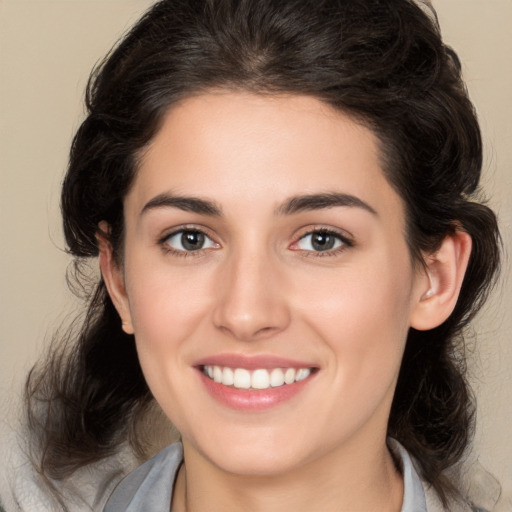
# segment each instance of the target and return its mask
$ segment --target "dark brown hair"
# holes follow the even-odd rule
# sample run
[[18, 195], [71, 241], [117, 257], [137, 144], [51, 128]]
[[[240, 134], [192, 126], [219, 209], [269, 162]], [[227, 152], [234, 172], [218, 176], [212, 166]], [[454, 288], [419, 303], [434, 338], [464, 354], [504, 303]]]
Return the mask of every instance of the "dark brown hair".
[[[216, 88], [251, 91], [257, 94], [309, 94], [356, 118], [374, 131], [379, 140], [385, 174], [406, 205], [408, 244], [415, 260], [437, 248], [444, 237], [460, 229], [472, 235], [473, 249], [459, 299], [452, 315], [438, 328], [423, 332], [410, 330], [389, 422], [389, 435], [399, 440], [418, 461], [423, 478], [432, 484], [443, 499], [453, 490], [442, 472], [460, 460], [472, 434], [474, 405], [465, 378], [463, 329], [477, 312], [487, 294], [499, 264], [499, 234], [494, 214], [476, 199], [482, 163], [482, 146], [478, 123], [462, 81], [455, 54], [443, 44], [435, 17], [410, 0], [166, 0], [156, 3], [92, 74], [87, 91], [87, 116], [77, 132], [72, 145], [69, 168], [61, 191], [65, 234], [70, 253], [79, 261], [98, 255], [96, 236], [99, 221], [106, 220], [111, 228], [110, 238], [118, 258], [122, 262], [123, 200], [137, 171], [138, 156], [155, 135], [168, 108], [180, 99]], [[113, 453], [126, 438], [136, 447], [134, 428], [152, 400], [137, 359], [133, 338], [122, 331], [120, 320], [100, 279], [90, 301], [87, 315], [76, 336], [70, 338], [66, 348], [55, 350], [39, 371], [32, 374], [27, 385], [31, 424], [42, 450], [41, 468], [51, 478], [63, 478], [79, 467]]]

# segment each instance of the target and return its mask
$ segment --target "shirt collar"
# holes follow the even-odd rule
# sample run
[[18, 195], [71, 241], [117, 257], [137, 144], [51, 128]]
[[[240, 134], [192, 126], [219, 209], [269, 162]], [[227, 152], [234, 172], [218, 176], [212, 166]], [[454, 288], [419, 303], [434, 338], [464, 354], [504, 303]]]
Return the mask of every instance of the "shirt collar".
[[[173, 486], [168, 483], [174, 483], [179, 468], [183, 459], [183, 449], [181, 443], [176, 443], [167, 447], [124, 478], [116, 488], [104, 508], [104, 512], [139, 512], [143, 510], [147, 512], [161, 512], [171, 501]], [[389, 439], [389, 446], [402, 472], [404, 480], [404, 497], [401, 512], [427, 512], [426, 500], [422, 484], [410, 456], [403, 446], [393, 439]]]

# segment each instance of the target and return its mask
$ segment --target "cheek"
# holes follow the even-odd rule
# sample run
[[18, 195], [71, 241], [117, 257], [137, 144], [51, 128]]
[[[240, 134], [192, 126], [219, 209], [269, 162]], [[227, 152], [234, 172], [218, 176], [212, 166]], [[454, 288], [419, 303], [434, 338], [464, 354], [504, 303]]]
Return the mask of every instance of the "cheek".
[[[327, 349], [325, 365], [330, 376], [330, 388], [337, 391], [322, 403], [318, 405], [317, 415], [328, 420], [333, 434], [349, 427], [356, 431], [371, 417], [376, 414], [386, 423], [403, 355], [409, 325], [408, 314], [410, 303], [410, 276], [404, 271], [393, 276], [375, 271], [375, 266], [360, 273], [348, 273], [326, 287], [317, 286], [303, 313], [308, 328]], [[347, 411], [352, 418], [347, 420]]]
[[171, 269], [167, 266], [148, 264], [147, 257], [143, 263], [138, 261], [132, 256], [132, 261], [126, 263], [127, 289], [139, 360], [146, 379], [154, 395], [167, 412], [176, 407], [172, 404], [176, 399], [173, 391], [187, 385], [178, 379], [181, 373], [190, 371], [189, 364], [195, 345], [191, 340], [202, 340], [207, 336], [198, 336], [207, 316], [207, 297], [205, 293], [205, 278], [198, 271], [191, 275], [189, 269]]
[[412, 292], [412, 270], [408, 259], [403, 257], [387, 255], [379, 259], [365, 262], [356, 269], [347, 267], [330, 279], [315, 279], [311, 277], [301, 286], [301, 290], [310, 290], [301, 300], [303, 304], [302, 315], [309, 327], [320, 334], [320, 338], [326, 340], [331, 354], [331, 360], [341, 367], [340, 378], [351, 379], [370, 379], [377, 376], [388, 379], [394, 377], [399, 368], [408, 331]]
[[191, 412], [186, 413], [182, 407], [183, 403], [182, 396], [193, 396], [194, 390], [189, 379], [183, 377], [188, 375], [191, 370], [189, 365], [197, 340], [204, 340], [206, 336], [198, 336], [202, 328], [208, 307], [206, 303], [204, 278], [196, 273], [192, 278], [189, 271], [142, 264], [133, 259], [131, 267], [127, 265], [127, 288], [139, 360], [146, 380], [153, 395], [175, 426], [179, 429], [183, 428], [182, 418], [190, 416]]
[[144, 262], [138, 264], [135, 258], [130, 269], [127, 265], [127, 290], [132, 318], [136, 334], [142, 338], [156, 344], [163, 341], [166, 345], [175, 343], [181, 338], [186, 337], [187, 331], [197, 325], [197, 320], [204, 312], [206, 298], [205, 293], [206, 283], [200, 271], [191, 272], [186, 268], [170, 268], [164, 265], [153, 266]]

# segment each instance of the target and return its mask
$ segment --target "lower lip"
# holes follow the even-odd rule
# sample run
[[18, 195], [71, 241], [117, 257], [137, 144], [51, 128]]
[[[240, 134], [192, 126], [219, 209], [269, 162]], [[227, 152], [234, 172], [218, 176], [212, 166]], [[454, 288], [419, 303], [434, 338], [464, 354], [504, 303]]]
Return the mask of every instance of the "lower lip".
[[246, 411], [261, 411], [269, 409], [291, 399], [305, 388], [317, 372], [312, 373], [308, 378], [291, 384], [286, 384], [278, 387], [261, 390], [254, 390], [240, 389], [230, 386], [226, 386], [216, 382], [203, 374], [202, 371], [198, 370], [201, 379], [208, 392], [218, 401], [229, 408]]

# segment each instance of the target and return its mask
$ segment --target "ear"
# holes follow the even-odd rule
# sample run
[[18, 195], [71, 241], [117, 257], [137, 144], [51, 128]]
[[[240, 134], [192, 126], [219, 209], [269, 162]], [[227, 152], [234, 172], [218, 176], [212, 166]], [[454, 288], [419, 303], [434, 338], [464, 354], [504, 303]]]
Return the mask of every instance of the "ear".
[[98, 230], [96, 234], [99, 250], [99, 260], [101, 272], [110, 297], [117, 311], [121, 318], [123, 331], [129, 334], [134, 334], [128, 298], [125, 287], [123, 272], [115, 260], [113, 253], [113, 249], [109, 239], [109, 234], [110, 228], [107, 222], [103, 221], [98, 224]]
[[441, 325], [450, 315], [454, 309], [457, 302], [471, 252], [472, 242], [471, 237], [466, 232], [456, 231], [455, 233], [446, 237], [437, 251], [424, 257], [426, 266], [418, 277], [416, 293], [417, 298], [411, 313], [410, 326], [418, 330], [429, 330]]

